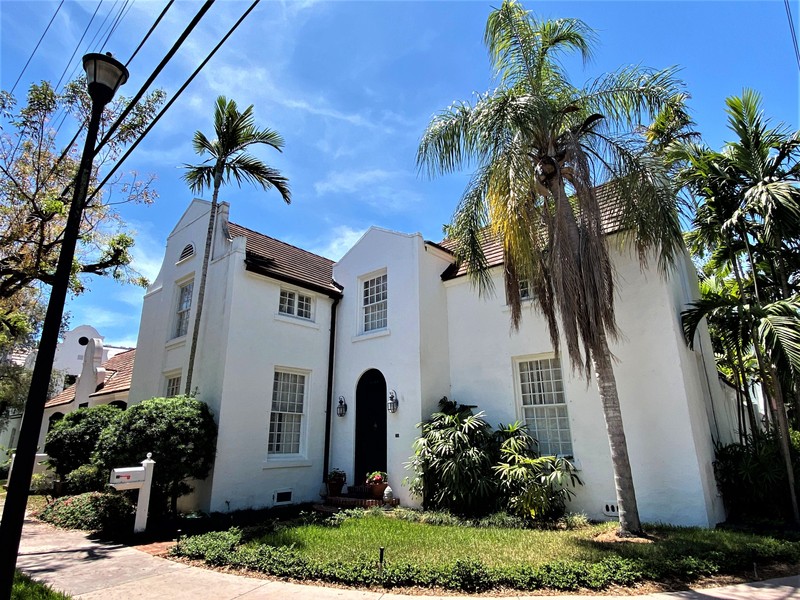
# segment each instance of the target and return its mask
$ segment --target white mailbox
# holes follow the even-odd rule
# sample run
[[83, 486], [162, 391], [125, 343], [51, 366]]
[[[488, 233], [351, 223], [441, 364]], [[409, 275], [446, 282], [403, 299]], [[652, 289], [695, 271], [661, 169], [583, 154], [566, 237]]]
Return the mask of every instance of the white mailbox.
[[112, 470], [110, 477], [109, 484], [117, 490], [137, 489], [142, 487], [145, 481], [146, 473], [144, 467], [131, 467], [129, 468], [116, 468]]

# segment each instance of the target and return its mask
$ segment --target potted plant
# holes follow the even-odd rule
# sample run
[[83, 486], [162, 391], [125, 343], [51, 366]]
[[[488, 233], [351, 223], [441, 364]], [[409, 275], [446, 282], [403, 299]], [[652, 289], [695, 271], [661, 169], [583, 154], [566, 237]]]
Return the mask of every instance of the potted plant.
[[327, 484], [328, 496], [341, 496], [343, 486], [346, 482], [346, 473], [340, 469], [334, 468], [328, 473]]
[[388, 476], [386, 472], [377, 470], [366, 474], [366, 485], [369, 486], [371, 496], [376, 499], [383, 499], [383, 494], [388, 485]]

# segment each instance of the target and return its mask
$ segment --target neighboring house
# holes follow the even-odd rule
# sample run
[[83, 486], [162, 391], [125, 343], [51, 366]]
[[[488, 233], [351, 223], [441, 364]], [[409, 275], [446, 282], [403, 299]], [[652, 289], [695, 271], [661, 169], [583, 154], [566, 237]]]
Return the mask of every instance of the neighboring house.
[[[88, 342], [93, 339], [100, 341], [101, 364], [120, 353], [130, 351], [130, 348], [115, 346], [105, 346], [102, 342], [103, 338], [94, 326], [80, 325], [65, 333], [62, 341], [57, 345], [53, 366], [53, 388], [59, 392], [75, 383], [84, 368], [84, 356]], [[19, 413], [11, 417], [0, 432], [0, 447], [9, 448], [15, 448], [17, 441], [22, 415]], [[33, 370], [37, 354], [37, 350], [14, 352], [8, 359], [16, 364]], [[62, 415], [77, 407], [69, 405], [62, 411], [52, 411], [45, 416], [43, 430], [47, 431], [48, 416], [56, 412]], [[5, 457], [5, 453], [0, 450], [0, 458]], [[40, 437], [40, 450], [44, 440]]]
[[[584, 482], [569, 508], [599, 520], [617, 516], [610, 453], [597, 389], [571, 373], [566, 358], [554, 354], [547, 328], [531, 302], [525, 309], [519, 332], [512, 331], [504, 291], [501, 247], [486, 242], [497, 296], [479, 296], [446, 244], [429, 243], [420, 236], [372, 228], [336, 263], [229, 222], [229, 205], [221, 203], [216, 226], [192, 389], [211, 407], [219, 426], [215, 468], [184, 507], [218, 511], [318, 500], [325, 468], [345, 469], [349, 483], [362, 483], [367, 470], [387, 470], [396, 497], [406, 504], [416, 503], [402, 482], [419, 423], [430, 416], [442, 396], [483, 409], [490, 424], [525, 421], [545, 452], [572, 457]], [[643, 520], [710, 527], [725, 518], [712, 469], [714, 441], [731, 442], [736, 417], [719, 385], [707, 330], [701, 328], [694, 352], [684, 343], [679, 312], [697, 296], [697, 286], [690, 261], [679, 261], [668, 280], [652, 270], [641, 272], [636, 254], [614, 250], [621, 341], [611, 345], [640, 512]], [[169, 236], [162, 269], [145, 296], [129, 402], [182, 392], [210, 204], [194, 199]]]
[[136, 350], [130, 349], [118, 353], [108, 360], [102, 361], [106, 351], [101, 339], [97, 337], [86, 340], [82, 368], [74, 383], [46, 402], [38, 446], [42, 450], [44, 446], [45, 436], [54, 423], [68, 413], [78, 409], [103, 404], [112, 404], [123, 409], [127, 408], [129, 392]]

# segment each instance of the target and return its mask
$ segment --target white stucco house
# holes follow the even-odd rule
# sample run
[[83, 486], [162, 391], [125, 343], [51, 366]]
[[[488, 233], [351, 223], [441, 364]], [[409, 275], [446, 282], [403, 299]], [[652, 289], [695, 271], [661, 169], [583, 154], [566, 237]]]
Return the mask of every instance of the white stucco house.
[[[481, 298], [446, 246], [413, 235], [372, 227], [337, 263], [229, 222], [229, 206], [222, 202], [217, 220], [192, 389], [211, 407], [220, 428], [214, 472], [188, 501], [192, 508], [219, 511], [318, 500], [325, 471], [334, 467], [344, 469], [350, 483], [361, 483], [367, 470], [387, 470], [395, 494], [404, 505], [417, 503], [402, 484], [418, 424], [430, 416], [442, 396], [483, 409], [492, 424], [526, 421], [544, 452], [572, 456], [584, 481], [570, 507], [595, 519], [614, 518], [616, 506], [610, 455], [597, 389], [571, 374], [567, 361], [554, 353], [543, 319], [528, 305], [519, 332], [510, 329], [509, 309], [502, 294]], [[714, 440], [730, 441], [736, 417], [719, 386], [708, 334], [703, 330], [693, 352], [683, 343], [679, 313], [697, 294], [693, 268], [687, 259], [666, 280], [653, 271], [641, 272], [636, 256], [615, 250], [619, 326], [624, 338], [612, 348], [640, 513], [643, 520], [709, 527], [725, 519], [712, 468]], [[183, 391], [210, 203], [194, 199], [168, 238], [161, 271], [145, 295], [129, 403]], [[489, 245], [487, 250], [497, 290], [502, 290], [502, 249]]]

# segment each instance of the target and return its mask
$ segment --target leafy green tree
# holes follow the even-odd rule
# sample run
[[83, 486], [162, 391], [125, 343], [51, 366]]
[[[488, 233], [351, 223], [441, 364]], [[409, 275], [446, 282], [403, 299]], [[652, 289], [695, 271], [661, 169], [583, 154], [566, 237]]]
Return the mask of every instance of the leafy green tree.
[[198, 339], [204, 300], [207, 275], [217, 211], [219, 189], [223, 183], [230, 183], [233, 179], [239, 186], [244, 181], [260, 186], [265, 190], [275, 188], [287, 204], [292, 201], [287, 179], [277, 171], [246, 151], [252, 146], [262, 144], [281, 151], [285, 142], [278, 132], [267, 128], [259, 130], [255, 124], [252, 104], [240, 113], [235, 102], [220, 95], [216, 102], [214, 113], [214, 131], [216, 138], [209, 140], [200, 130], [194, 133], [193, 146], [197, 154], [209, 156], [201, 165], [183, 165], [187, 170], [184, 178], [193, 192], [199, 193], [208, 188], [212, 188], [212, 200], [202, 265], [200, 282], [184, 393], [190, 394]]
[[213, 464], [216, 444], [216, 424], [207, 405], [193, 398], [180, 396], [172, 398], [153, 398], [134, 405], [127, 409], [102, 432], [98, 439], [94, 461], [106, 470], [122, 466], [138, 465], [150, 452], [154, 462], [152, 511], [158, 513], [168, 507], [174, 515], [177, 511], [177, 498], [191, 492], [193, 488], [185, 481], [190, 478], [201, 479], [207, 477]]
[[491, 273], [481, 244], [487, 235], [495, 236], [503, 246], [505, 282], [513, 326], [518, 327], [521, 316], [519, 280], [528, 280], [533, 297], [548, 324], [553, 348], [559, 350], [559, 331], [564, 337], [572, 368], [589, 378], [595, 373], [606, 423], [623, 535], [642, 531], [609, 345], [617, 335], [614, 307], [613, 273], [603, 223], [608, 208], [600, 205], [595, 185], [608, 183], [618, 204], [621, 237], [635, 246], [644, 265], [654, 248], [665, 270], [681, 249], [682, 241], [673, 187], [662, 159], [641, 136], [634, 135], [644, 119], [654, 119], [663, 109], [681, 110], [683, 93], [674, 69], [655, 71], [634, 67], [621, 68], [581, 87], [571, 84], [560, 58], [571, 51], [589, 59], [595, 35], [585, 23], [576, 19], [538, 20], [517, 3], [507, 0], [488, 17], [484, 39], [500, 86], [480, 96], [473, 104], [459, 102], [432, 118], [420, 143], [416, 162], [431, 175], [450, 173], [469, 165], [476, 169], [455, 213], [449, 233], [456, 245], [456, 256], [484, 292], [492, 289]]
[[50, 457], [54, 464], [56, 472], [63, 479], [67, 475], [79, 467], [90, 464], [100, 436], [104, 429], [117, 419], [123, 412], [120, 408], [109, 405], [99, 405], [94, 407], [80, 408], [66, 414], [63, 418], [56, 422], [47, 434], [44, 450]]

